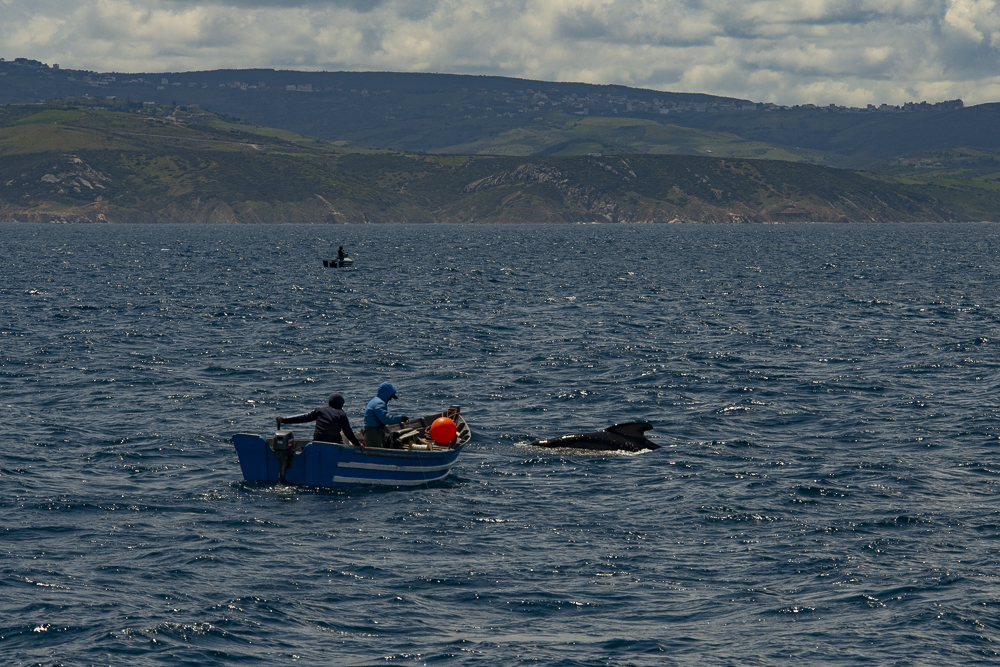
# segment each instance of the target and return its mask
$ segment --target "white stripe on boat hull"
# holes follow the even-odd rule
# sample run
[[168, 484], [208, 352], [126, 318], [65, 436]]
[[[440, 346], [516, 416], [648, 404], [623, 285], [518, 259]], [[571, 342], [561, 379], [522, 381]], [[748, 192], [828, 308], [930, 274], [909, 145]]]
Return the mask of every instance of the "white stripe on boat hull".
[[448, 470], [454, 465], [456, 461], [444, 465], [430, 466], [414, 466], [352, 462], [346, 462], [338, 463], [337, 469], [348, 468], [394, 472], [418, 472], [422, 473], [435, 471]]
[[373, 478], [333, 476], [333, 484], [339, 484], [376, 485], [399, 486], [411, 486], [422, 485], [431, 482], [437, 481], [446, 477], [448, 473], [442, 475], [416, 480], [382, 479]]

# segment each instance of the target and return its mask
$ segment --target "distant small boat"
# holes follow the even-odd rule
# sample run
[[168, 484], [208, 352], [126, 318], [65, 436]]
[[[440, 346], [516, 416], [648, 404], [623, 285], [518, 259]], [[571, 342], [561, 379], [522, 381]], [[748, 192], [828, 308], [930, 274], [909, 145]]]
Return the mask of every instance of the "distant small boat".
[[[445, 479], [465, 445], [471, 438], [471, 431], [457, 408], [449, 410], [387, 427], [387, 443], [392, 446], [381, 448], [362, 448], [347, 444], [312, 441], [300, 444], [291, 439], [291, 431], [280, 431], [269, 439], [256, 434], [233, 434], [233, 440], [245, 481], [266, 482], [325, 487], [344, 486], [414, 486]], [[455, 421], [457, 432], [455, 440], [447, 446], [440, 446], [426, 433], [432, 421], [444, 415]]]
[[337, 259], [323, 260], [324, 267], [331, 268], [344, 268], [353, 266], [354, 262], [353, 258], [346, 256], [341, 260]]

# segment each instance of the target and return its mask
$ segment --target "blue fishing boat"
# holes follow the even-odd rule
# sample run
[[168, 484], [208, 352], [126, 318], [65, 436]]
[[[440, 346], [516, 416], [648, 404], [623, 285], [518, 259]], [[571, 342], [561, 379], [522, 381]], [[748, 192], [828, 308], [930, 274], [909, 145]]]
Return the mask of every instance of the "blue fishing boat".
[[[325, 487], [342, 486], [415, 486], [444, 479], [456, 462], [464, 446], [471, 438], [471, 431], [456, 407], [442, 412], [386, 427], [386, 446], [381, 448], [359, 447], [347, 444], [314, 441], [296, 442], [291, 431], [277, 431], [273, 437], [250, 434], [234, 434], [233, 440], [245, 481], [268, 482]], [[455, 439], [441, 446], [430, 435], [430, 425], [443, 415], [453, 420], [456, 428]]]

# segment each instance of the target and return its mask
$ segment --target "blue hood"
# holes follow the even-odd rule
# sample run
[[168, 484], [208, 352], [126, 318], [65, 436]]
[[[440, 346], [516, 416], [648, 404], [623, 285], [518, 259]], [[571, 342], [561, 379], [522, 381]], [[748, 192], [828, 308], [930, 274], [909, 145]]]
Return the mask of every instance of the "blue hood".
[[387, 401], [397, 393], [394, 387], [391, 383], [386, 382], [381, 384], [378, 388], [376, 396], [383, 401]]

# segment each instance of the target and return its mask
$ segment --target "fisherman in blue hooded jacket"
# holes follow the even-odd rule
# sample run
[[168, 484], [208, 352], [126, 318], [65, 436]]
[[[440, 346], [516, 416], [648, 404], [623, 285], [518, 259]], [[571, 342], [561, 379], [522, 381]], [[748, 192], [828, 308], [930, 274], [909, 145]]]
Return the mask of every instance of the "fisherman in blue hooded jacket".
[[404, 415], [390, 415], [387, 408], [390, 400], [398, 398], [395, 388], [391, 383], [385, 382], [379, 386], [375, 397], [366, 406], [364, 421], [365, 446], [380, 448], [384, 446], [385, 440], [385, 426], [408, 421], [408, 417]]

